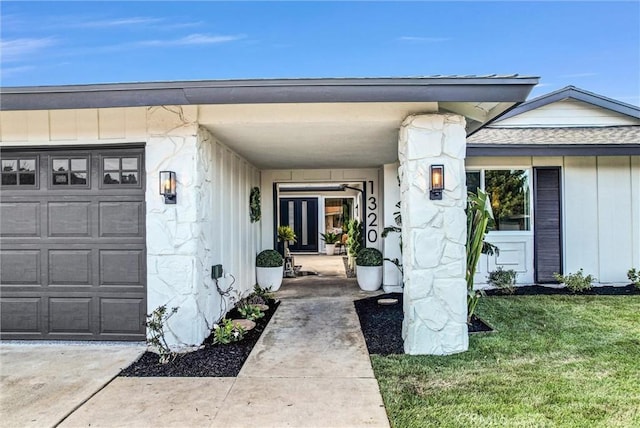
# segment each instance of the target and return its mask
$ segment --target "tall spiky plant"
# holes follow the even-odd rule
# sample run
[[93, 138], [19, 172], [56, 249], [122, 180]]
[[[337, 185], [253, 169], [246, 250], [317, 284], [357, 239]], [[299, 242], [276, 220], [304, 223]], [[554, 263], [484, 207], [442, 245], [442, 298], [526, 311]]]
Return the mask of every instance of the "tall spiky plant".
[[488, 226], [493, 220], [493, 213], [488, 195], [478, 188], [476, 195], [472, 192], [468, 192], [467, 211], [467, 240], [466, 244], [467, 260], [466, 278], [467, 286], [467, 292], [468, 322], [470, 322], [480, 298], [483, 294], [483, 290], [474, 290], [474, 278], [481, 255], [484, 254], [492, 255], [498, 251], [497, 247], [485, 241]]

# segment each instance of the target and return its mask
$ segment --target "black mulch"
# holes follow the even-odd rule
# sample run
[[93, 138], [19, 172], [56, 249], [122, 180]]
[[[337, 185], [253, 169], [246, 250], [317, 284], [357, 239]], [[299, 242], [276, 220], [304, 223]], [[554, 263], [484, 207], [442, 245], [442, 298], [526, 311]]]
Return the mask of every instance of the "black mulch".
[[[560, 288], [548, 287], [537, 285], [530, 286], [518, 286], [512, 295], [640, 295], [640, 288], [630, 285], [622, 287], [604, 286], [593, 287], [592, 289], [580, 292], [574, 292], [564, 287]], [[487, 290], [486, 293], [489, 296], [494, 296], [509, 295], [502, 290], [496, 289], [494, 290]]]
[[[127, 377], [236, 377], [278, 306], [279, 302], [269, 302], [270, 309], [266, 312], [264, 317], [256, 320], [256, 327], [247, 333], [244, 338], [240, 341], [224, 345], [212, 345], [212, 335], [204, 341], [204, 348], [191, 352], [177, 355], [174, 360], [166, 364], [158, 364], [158, 355], [147, 351], [135, 362], [120, 372], [120, 376]], [[241, 318], [234, 308], [226, 317], [230, 318]]]
[[[355, 308], [358, 315], [369, 353], [383, 355], [404, 354], [402, 335], [402, 324], [404, 316], [402, 306], [403, 297], [402, 293], [389, 293], [381, 295], [354, 301]], [[585, 292], [575, 293], [565, 288], [554, 288], [535, 285], [518, 287], [512, 295], [518, 296], [525, 295], [640, 295], [640, 289], [631, 285], [623, 287], [615, 287], [609, 286], [595, 287]], [[469, 326], [469, 333], [488, 332], [494, 330], [483, 321], [474, 315]], [[379, 305], [378, 300], [382, 298], [393, 298], [398, 299], [398, 303], [394, 305]], [[501, 296], [508, 295], [501, 290], [486, 290], [487, 296]]]

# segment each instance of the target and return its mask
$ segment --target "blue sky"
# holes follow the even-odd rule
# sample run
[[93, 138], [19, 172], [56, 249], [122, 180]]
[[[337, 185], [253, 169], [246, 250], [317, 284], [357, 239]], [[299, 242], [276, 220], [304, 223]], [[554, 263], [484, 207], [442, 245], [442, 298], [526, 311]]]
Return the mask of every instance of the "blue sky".
[[189, 2], [78, 2], [34, 2], [5, 0], [1, 4], [1, 44], [2, 86], [48, 85], [143, 81], [293, 77], [343, 77], [511, 74], [541, 76], [541, 82], [531, 95], [536, 96], [570, 84], [632, 104], [640, 105], [640, 2], [580, 2], [576, 1], [544, 2], [218, 2], [209, 1]]

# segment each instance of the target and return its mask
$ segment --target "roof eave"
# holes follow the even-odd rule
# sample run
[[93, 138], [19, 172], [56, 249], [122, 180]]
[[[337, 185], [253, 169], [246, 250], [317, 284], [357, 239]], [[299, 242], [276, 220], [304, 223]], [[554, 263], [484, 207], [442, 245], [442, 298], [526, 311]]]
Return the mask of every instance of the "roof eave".
[[524, 101], [538, 81], [537, 77], [517, 77], [424, 78], [373, 78], [351, 79], [280, 79], [134, 83], [2, 88], [0, 92], [1, 97], [0, 110], [32, 110], [131, 107], [167, 105], [233, 104], [292, 103], [397, 102], [511, 102], [518, 103]]

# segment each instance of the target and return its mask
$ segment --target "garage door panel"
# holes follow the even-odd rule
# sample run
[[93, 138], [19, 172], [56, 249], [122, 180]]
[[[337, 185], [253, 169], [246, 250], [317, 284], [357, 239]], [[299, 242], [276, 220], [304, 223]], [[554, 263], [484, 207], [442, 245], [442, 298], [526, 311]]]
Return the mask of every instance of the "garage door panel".
[[48, 306], [49, 312], [49, 332], [56, 333], [92, 334], [91, 327], [91, 321], [93, 317], [92, 310], [92, 298], [88, 297], [75, 298], [67, 297], [50, 297]]
[[40, 237], [40, 202], [2, 202], [0, 205], [0, 236], [5, 237]]
[[41, 251], [36, 249], [28, 250], [5, 248], [0, 251], [0, 283], [8, 285], [31, 285], [36, 286], [40, 285]]
[[39, 334], [41, 330], [41, 297], [11, 298], [4, 297], [0, 299], [0, 320], [3, 332], [14, 332]]
[[93, 282], [92, 273], [92, 252], [89, 248], [84, 250], [50, 250], [48, 267], [49, 271], [49, 284], [53, 286], [62, 285], [86, 286], [91, 287]]
[[143, 202], [119, 201], [99, 202], [99, 237], [140, 237], [144, 236], [144, 206]]
[[104, 250], [100, 252], [100, 285], [143, 286], [144, 261], [143, 254], [145, 253], [141, 250]]
[[101, 334], [144, 334], [145, 330], [144, 324], [146, 319], [143, 316], [145, 303], [144, 299], [138, 298], [103, 298], [100, 300], [101, 320]]
[[[39, 167], [38, 186], [14, 187], [4, 185], [0, 197], [0, 337], [14, 339], [82, 340], [144, 340], [146, 307], [145, 190], [142, 185], [116, 184], [101, 186], [102, 169], [101, 157], [113, 149], [98, 148], [84, 149], [48, 147], [37, 154], [31, 151], [30, 159], [35, 157]], [[144, 177], [143, 149], [117, 149], [117, 157], [138, 159], [136, 165], [127, 163], [118, 165], [125, 173], [138, 164], [139, 177]], [[52, 169], [50, 159], [65, 160], [65, 168], [70, 169], [69, 178], [54, 186], [53, 173], [68, 174], [66, 170]], [[72, 175], [81, 168], [89, 179], [85, 186], [73, 181]], [[20, 158], [24, 153], [10, 148], [11, 156]], [[72, 162], [91, 158], [89, 162]]]
[[48, 205], [48, 236], [53, 237], [91, 237], [91, 202], [85, 201], [83, 202], [50, 202]]

